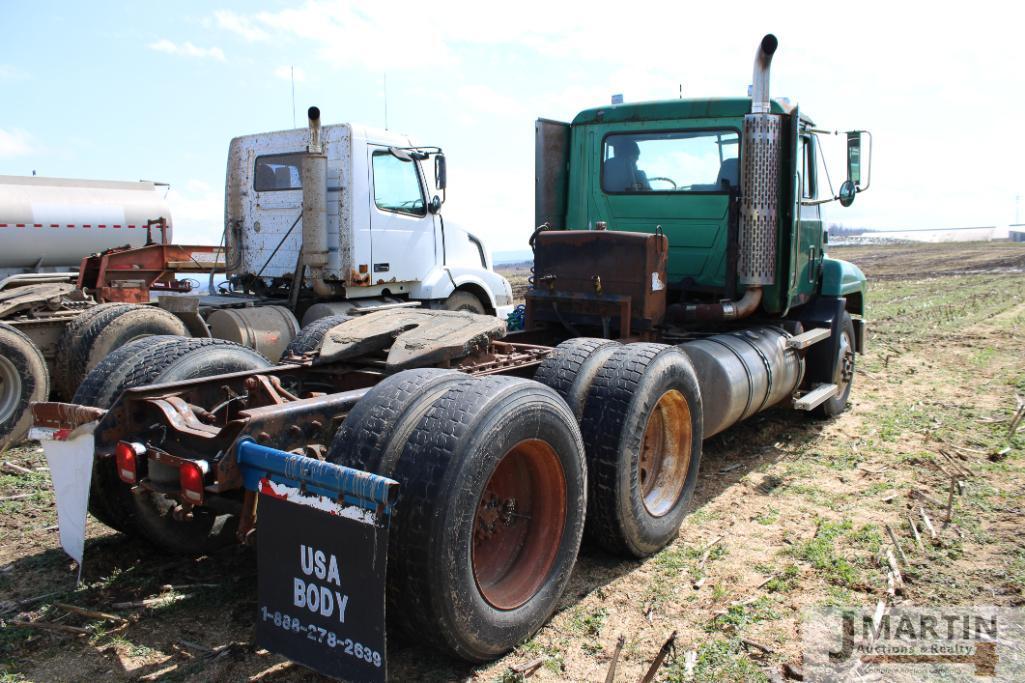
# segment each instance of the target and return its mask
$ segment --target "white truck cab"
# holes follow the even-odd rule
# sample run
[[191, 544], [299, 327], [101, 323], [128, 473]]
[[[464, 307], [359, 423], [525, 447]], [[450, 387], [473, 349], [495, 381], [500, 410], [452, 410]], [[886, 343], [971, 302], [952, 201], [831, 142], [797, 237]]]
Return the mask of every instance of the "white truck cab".
[[[290, 283], [296, 273], [304, 272], [303, 283], [315, 291], [318, 301], [333, 300], [341, 313], [345, 306], [374, 303], [370, 299], [422, 301], [426, 306], [471, 310], [505, 317], [513, 308], [510, 283], [492, 270], [489, 253], [478, 236], [444, 221], [441, 212], [445, 181], [444, 157], [438, 147], [417, 147], [408, 136], [354, 124], [319, 125], [319, 111], [311, 107], [311, 128], [242, 136], [231, 140], [227, 168], [225, 214], [228, 277], [234, 282]], [[306, 241], [325, 240], [320, 266], [305, 270], [304, 232]], [[304, 157], [319, 157], [321, 176], [312, 176], [304, 198]], [[324, 228], [315, 227], [316, 215], [307, 213], [311, 204], [320, 208]], [[320, 230], [326, 235], [310, 238], [307, 229]], [[424, 168], [433, 159], [429, 174]]]

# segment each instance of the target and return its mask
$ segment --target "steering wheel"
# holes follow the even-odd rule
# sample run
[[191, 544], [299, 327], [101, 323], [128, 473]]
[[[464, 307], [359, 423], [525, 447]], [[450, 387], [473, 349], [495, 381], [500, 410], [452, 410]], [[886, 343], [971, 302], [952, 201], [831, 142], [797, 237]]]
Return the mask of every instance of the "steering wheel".
[[649, 184], [656, 181], [663, 181], [668, 183], [672, 185], [672, 190], [676, 190], [679, 188], [673, 179], [666, 177], [653, 177], [648, 179]]

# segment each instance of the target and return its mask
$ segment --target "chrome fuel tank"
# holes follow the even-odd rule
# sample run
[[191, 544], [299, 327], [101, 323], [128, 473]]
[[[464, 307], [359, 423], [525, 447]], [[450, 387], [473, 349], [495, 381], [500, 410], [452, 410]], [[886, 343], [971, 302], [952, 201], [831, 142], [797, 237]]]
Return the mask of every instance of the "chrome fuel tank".
[[789, 398], [797, 389], [803, 379], [804, 361], [796, 350], [787, 347], [787, 341], [791, 335], [778, 327], [760, 326], [739, 331], [721, 334], [687, 342], [679, 345], [693, 363], [701, 390], [704, 413], [704, 434], [706, 438], [718, 433], [736, 423]]

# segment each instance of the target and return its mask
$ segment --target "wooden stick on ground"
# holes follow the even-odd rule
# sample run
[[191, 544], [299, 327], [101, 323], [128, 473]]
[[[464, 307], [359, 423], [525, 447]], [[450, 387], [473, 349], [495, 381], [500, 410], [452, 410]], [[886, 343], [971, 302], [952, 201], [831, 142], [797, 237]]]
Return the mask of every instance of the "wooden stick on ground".
[[56, 623], [37, 621], [11, 620], [8, 624], [18, 627], [26, 627], [52, 631], [76, 635], [90, 635], [93, 633], [89, 629]]
[[771, 655], [775, 652], [770, 648], [754, 641], [747, 639], [742, 638], [741, 643], [747, 647], [760, 651], [763, 655]]
[[615, 674], [619, 657], [624, 646], [625, 642], [625, 637], [621, 634], [617, 640], [616, 646], [609, 666], [605, 680], [605, 683], [614, 683]]
[[524, 678], [527, 678], [531, 676], [542, 666], [544, 661], [543, 658], [537, 658], [526, 663], [510, 667], [510, 671]]
[[895, 591], [899, 593], [903, 593], [903, 579], [896, 560], [892, 551], [890, 548], [885, 548], [885, 556], [890, 569], [893, 574]]
[[674, 630], [658, 652], [647, 671], [641, 679], [639, 683], [650, 683], [654, 678], [668, 655], [674, 648], [677, 631]]
[[937, 534], [933, 525], [932, 524], [930, 519], [922, 507], [919, 507], [920, 516], [922, 517], [923, 522], [931, 537], [934, 541], [937, 537]]
[[914, 521], [910, 513], [907, 513], [907, 518], [917, 545], [920, 550], [924, 551], [925, 549], [920, 536], [917, 526]]
[[83, 608], [70, 604], [59, 602], [54, 602], [55, 606], [66, 611], [75, 613], [89, 618], [101, 620], [112, 621], [119, 623], [127, 623], [128, 620], [120, 616], [115, 615]]
[[917, 489], [912, 489], [912, 495], [917, 498], [938, 508], [942, 508], [943, 504], [934, 498], [930, 496], [922, 491]]
[[31, 497], [36, 494], [30, 493], [23, 493], [21, 494], [17, 494], [6, 496], [0, 497], [0, 502], [5, 502], [17, 500], [26, 499]]
[[902, 563], [907, 566], [909, 563], [907, 557], [899, 543], [896, 535], [893, 529], [889, 524], [885, 524], [886, 530], [893, 544], [897, 551]]
[[32, 470], [5, 460], [2, 464], [2, 469], [12, 474], [27, 475], [35, 473]]
[[175, 602], [193, 597], [191, 594], [171, 594], [168, 595], [153, 597], [137, 601], [115, 603], [110, 606], [114, 609], [126, 609], [143, 608], [157, 606], [169, 605]]
[[956, 479], [952, 478], [950, 484], [948, 499], [946, 507], [946, 514], [944, 524], [945, 526], [950, 524], [952, 520], [952, 511], [955, 493], [957, 489], [956, 484]]

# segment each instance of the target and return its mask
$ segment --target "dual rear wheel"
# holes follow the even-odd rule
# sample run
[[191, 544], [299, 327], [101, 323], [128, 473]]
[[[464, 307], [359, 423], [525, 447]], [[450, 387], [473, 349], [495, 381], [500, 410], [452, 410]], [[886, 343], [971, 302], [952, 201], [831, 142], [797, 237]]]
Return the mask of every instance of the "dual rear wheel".
[[507, 377], [472, 378], [458, 372], [426, 369], [402, 372], [379, 383], [357, 405], [337, 433], [327, 458], [334, 462], [371, 471], [400, 481], [400, 494], [392, 517], [388, 574], [388, 618], [407, 633], [463, 659], [482, 662], [503, 653], [534, 633], [551, 615], [569, 580], [583, 533], [587, 490], [583, 443], [574, 417], [556, 391], [533, 381]]

